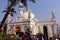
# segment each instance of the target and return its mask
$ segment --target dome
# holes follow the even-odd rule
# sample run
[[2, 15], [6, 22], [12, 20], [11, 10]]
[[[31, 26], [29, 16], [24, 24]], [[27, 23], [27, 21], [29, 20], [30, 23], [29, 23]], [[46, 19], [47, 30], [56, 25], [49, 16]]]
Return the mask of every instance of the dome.
[[23, 14], [23, 18], [26, 19], [30, 19], [28, 18], [34, 19], [35, 17], [35, 15], [29, 10]]

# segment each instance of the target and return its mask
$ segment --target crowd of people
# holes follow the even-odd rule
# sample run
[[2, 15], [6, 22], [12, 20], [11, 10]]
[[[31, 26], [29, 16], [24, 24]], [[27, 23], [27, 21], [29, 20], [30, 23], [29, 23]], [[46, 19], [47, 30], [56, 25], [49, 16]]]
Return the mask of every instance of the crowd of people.
[[30, 35], [30, 33], [23, 34], [25, 33], [21, 32], [18, 38], [15, 39], [18, 40], [42, 40], [44, 39], [35, 35]]
[[18, 38], [15, 39], [18, 40], [48, 40], [48, 38], [47, 37], [43, 37], [42, 33], [41, 35], [30, 35], [30, 33], [23, 34], [25, 33], [21, 32]]
[[17, 40], [59, 40], [57, 39], [53, 39], [52, 37], [48, 39], [49, 38], [45, 37], [42, 35], [38, 36], [40, 35], [30, 35], [30, 33], [26, 33], [26, 34], [22, 32], [18, 33], [15, 34], [19, 36], [14, 39]]

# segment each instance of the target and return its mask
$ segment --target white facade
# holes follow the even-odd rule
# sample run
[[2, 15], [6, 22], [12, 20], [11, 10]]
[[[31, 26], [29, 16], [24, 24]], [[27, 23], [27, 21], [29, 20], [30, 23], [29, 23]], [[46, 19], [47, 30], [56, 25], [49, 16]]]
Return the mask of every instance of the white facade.
[[[48, 37], [52, 37], [54, 35], [52, 34], [57, 34], [57, 29], [56, 31], [57, 25], [56, 21], [53, 15], [55, 14], [52, 12], [52, 18], [50, 20], [46, 20], [38, 21], [35, 17], [35, 15], [30, 11], [32, 10], [28, 10], [28, 11], [24, 13], [23, 11], [23, 7], [18, 8], [20, 9], [19, 16], [19, 18], [14, 22], [10, 21], [12, 22], [8, 23], [7, 28], [7, 33], [11, 33], [15, 34], [15, 29], [14, 28], [15, 26], [13, 25], [18, 25], [21, 29], [22, 32], [25, 32], [26, 31], [26, 27], [29, 27], [32, 31], [32, 35], [35, 35], [40, 32], [43, 34], [44, 34], [44, 27], [43, 29], [44, 26], [48, 28], [47, 29]], [[22, 5], [21, 4], [21, 6], [22, 6]]]

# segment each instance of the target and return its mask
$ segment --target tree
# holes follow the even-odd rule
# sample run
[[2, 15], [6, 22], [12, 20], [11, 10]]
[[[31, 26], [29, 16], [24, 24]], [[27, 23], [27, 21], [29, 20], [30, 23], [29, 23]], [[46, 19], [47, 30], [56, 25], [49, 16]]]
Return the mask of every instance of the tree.
[[32, 31], [30, 27], [29, 26], [25, 26], [25, 28], [26, 32], [25, 30], [26, 35], [31, 35]]
[[13, 15], [12, 11], [13, 12], [15, 12], [13, 6], [17, 5], [14, 3], [18, 3], [16, 1], [12, 1], [10, 4], [9, 6], [8, 4], [7, 10], [2, 11], [7, 13], [4, 15], [3, 21], [2, 19], [0, 27], [2, 27], [4, 24], [9, 14]]
[[36, 34], [38, 37], [42, 37], [43, 35], [44, 34], [40, 32]]
[[[0, 26], [0, 30], [2, 28], [7, 18], [11, 11], [12, 14], [13, 14], [12, 11], [14, 10], [13, 6], [14, 8], [18, 2], [19, 4], [19, 1], [23, 4], [24, 4], [25, 7], [27, 7], [27, 0], [12, 0], [8, 0], [9, 4], [7, 8], [6, 13], [4, 16], [3, 21], [2, 19]], [[28, 0], [34, 2], [36, 1], [34, 0]]]
[[[3, 32], [5, 36], [6, 33], [7, 27], [7, 22], [4, 23], [6, 24], [4, 24], [2, 32]], [[12, 16], [14, 16], [12, 15], [16, 13], [16, 12], [14, 8], [11, 8], [10, 12], [8, 13]], [[5, 12], [7, 12], [7, 10], [2, 11]]]
[[[14, 8], [11, 8], [10, 12], [9, 13], [13, 18], [13, 14], [17, 13], [16, 12]], [[3, 12], [7, 12], [7, 9], [3, 11]]]

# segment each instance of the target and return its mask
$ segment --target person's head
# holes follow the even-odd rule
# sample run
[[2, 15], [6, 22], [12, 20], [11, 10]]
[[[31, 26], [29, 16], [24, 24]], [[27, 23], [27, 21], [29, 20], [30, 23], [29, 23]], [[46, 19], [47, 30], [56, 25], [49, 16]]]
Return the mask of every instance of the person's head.
[[25, 36], [24, 35], [24, 33], [22, 32], [20, 32], [19, 37]]
[[30, 36], [30, 33], [26, 32], [24, 33], [28, 36]]

